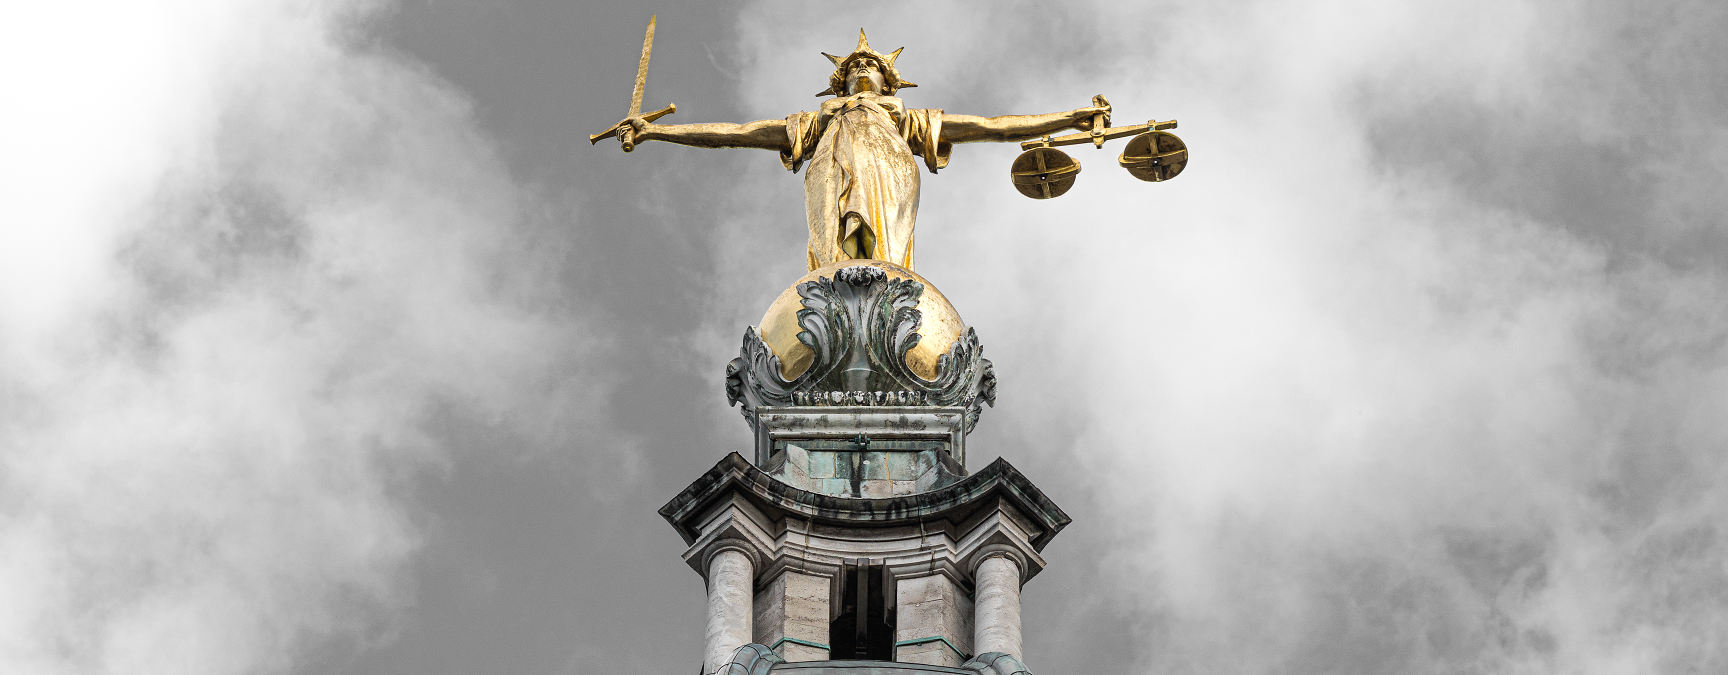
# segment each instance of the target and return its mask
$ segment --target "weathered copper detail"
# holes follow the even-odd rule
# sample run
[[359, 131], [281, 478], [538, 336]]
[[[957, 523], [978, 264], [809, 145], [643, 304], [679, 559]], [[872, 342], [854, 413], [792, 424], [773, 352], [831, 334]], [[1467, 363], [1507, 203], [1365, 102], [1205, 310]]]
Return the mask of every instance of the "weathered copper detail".
[[924, 337], [918, 332], [923, 317], [916, 307], [925, 285], [909, 278], [892, 278], [874, 266], [860, 265], [838, 269], [833, 278], [823, 277], [796, 286], [804, 308], [798, 311], [799, 341], [815, 353], [812, 364], [796, 377], [784, 379], [779, 359], [751, 327], [746, 330], [740, 356], [727, 365], [726, 385], [729, 404], [742, 404], [745, 417], [752, 420], [756, 409], [763, 406], [880, 405], [952, 406], [966, 409], [966, 431], [974, 427], [984, 404], [994, 405], [996, 380], [991, 362], [981, 356], [982, 346], [971, 327], [938, 359], [935, 378], [926, 380], [907, 365], [907, 355]]

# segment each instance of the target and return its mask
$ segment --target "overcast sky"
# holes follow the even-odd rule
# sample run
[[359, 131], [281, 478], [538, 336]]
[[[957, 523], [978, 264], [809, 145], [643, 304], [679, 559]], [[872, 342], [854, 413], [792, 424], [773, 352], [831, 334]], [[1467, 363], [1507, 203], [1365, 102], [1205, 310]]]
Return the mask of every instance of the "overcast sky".
[[1075, 518], [1045, 552], [1051, 566], [1024, 590], [1026, 662], [1038, 673], [1728, 673], [1728, 58], [1728, 3], [1699, 2], [1320, 2], [989, 3], [579, 2], [552, 0], [132, 0], [8, 5], [0, 231], [0, 673], [82, 673], [688, 673], [701, 659], [704, 589], [656, 509], [728, 453], [748, 448], [748, 428], [723, 398], [722, 369], [773, 297], [805, 271], [802, 183], [767, 152], [585, 143], [624, 114], [646, 17], [660, 16], [644, 108], [680, 107], [666, 122], [749, 121], [814, 109], [832, 66], [818, 52], [848, 53], [861, 26], [881, 52], [900, 47], [907, 105], [980, 115], [1065, 111], [1107, 94], [1118, 124], [1177, 118], [1193, 159], [1174, 182], [1141, 184], [1113, 165], [1121, 146], [1071, 151], [1086, 168], [1066, 197], [1034, 203], [1009, 186], [1013, 145], [960, 146], [947, 170], [924, 178], [916, 266], [979, 332], [1002, 386], [970, 442], [973, 469], [1004, 456]]

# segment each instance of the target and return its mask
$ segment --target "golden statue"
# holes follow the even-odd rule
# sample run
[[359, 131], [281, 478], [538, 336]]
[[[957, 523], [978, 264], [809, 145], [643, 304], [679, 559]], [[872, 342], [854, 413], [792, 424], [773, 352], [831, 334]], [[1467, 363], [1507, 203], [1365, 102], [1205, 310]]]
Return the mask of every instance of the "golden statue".
[[[794, 173], [804, 167], [807, 220], [809, 229], [808, 268], [812, 270], [837, 261], [872, 258], [913, 270], [914, 230], [921, 186], [917, 157], [932, 174], [946, 166], [953, 143], [1025, 141], [1050, 134], [1071, 128], [1086, 131], [1107, 127], [1110, 107], [1104, 97], [1095, 97], [1094, 105], [1051, 114], [986, 117], [946, 113], [940, 109], [908, 109], [895, 92], [916, 85], [901, 78], [895, 64], [902, 50], [884, 54], [871, 49], [862, 30], [855, 51], [845, 57], [823, 54], [836, 66], [827, 86], [818, 96], [831, 96], [813, 112], [797, 112], [783, 119], [738, 124], [726, 123], [671, 125], [652, 123], [676, 107], [641, 115], [640, 101], [653, 33], [652, 19], [639, 66], [638, 81], [629, 116], [591, 142], [617, 135], [628, 152], [640, 142], [660, 141], [705, 148], [756, 148], [778, 152], [783, 165]], [[1045, 165], [1039, 162], [1031, 180], [1049, 180]]]
[[[916, 85], [902, 78], [896, 64], [902, 50], [884, 54], [871, 48], [862, 29], [855, 50], [844, 57], [824, 54], [835, 67], [818, 110], [753, 123], [654, 124], [676, 106], [644, 114], [641, 107], [655, 26], [651, 16], [641, 53], [634, 91], [626, 117], [589, 141], [616, 137], [626, 153], [642, 142], [662, 141], [704, 148], [741, 147], [776, 151], [788, 171], [804, 170], [808, 240], [807, 273], [777, 296], [757, 327], [746, 328], [739, 355], [727, 365], [725, 389], [755, 432], [757, 467], [796, 466], [795, 454], [832, 453], [851, 457], [851, 497], [859, 498], [865, 461], [887, 462], [886, 454], [920, 452], [917, 466], [950, 466], [964, 476], [964, 439], [996, 396], [996, 376], [977, 336], [935, 286], [912, 270], [922, 165], [933, 174], [946, 166], [954, 143], [1021, 141], [1022, 153], [1008, 169], [1017, 192], [1033, 200], [1059, 197], [1073, 186], [1082, 165], [1056, 147], [1089, 144], [1101, 149], [1107, 141], [1132, 136], [1117, 162], [1139, 181], [1162, 182], [1181, 173], [1187, 162], [1187, 147], [1172, 133], [1175, 120], [1110, 128], [1110, 103], [1100, 94], [1089, 106], [1052, 114], [985, 117], [947, 113], [940, 109], [908, 109], [896, 92]], [[1053, 136], [1069, 128], [1081, 133]]]

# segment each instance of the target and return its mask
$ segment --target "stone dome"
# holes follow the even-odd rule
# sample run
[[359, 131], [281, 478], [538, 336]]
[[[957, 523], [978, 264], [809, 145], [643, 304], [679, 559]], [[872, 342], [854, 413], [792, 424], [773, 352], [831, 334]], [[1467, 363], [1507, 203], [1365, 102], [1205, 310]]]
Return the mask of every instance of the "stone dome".
[[803, 307], [797, 286], [822, 277], [832, 278], [839, 269], [862, 265], [879, 269], [892, 278], [912, 279], [924, 285], [924, 291], [915, 308], [921, 313], [920, 342], [907, 353], [906, 364], [916, 375], [931, 381], [937, 377], [938, 359], [965, 333], [965, 325], [949, 301], [927, 280], [908, 269], [881, 260], [853, 259], [832, 262], [808, 273], [781, 293], [764, 315], [758, 329], [762, 340], [781, 361], [781, 376], [789, 381], [809, 369], [815, 357], [814, 351], [799, 341], [798, 313]]

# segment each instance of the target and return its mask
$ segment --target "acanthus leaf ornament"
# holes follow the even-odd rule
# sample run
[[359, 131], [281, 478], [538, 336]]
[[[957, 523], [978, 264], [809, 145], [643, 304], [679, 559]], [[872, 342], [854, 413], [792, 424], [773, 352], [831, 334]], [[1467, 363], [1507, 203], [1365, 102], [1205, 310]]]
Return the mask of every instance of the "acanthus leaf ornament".
[[996, 382], [992, 364], [984, 358], [976, 331], [970, 328], [938, 359], [936, 378], [926, 380], [907, 365], [907, 354], [920, 342], [922, 314], [916, 307], [926, 288], [915, 279], [891, 278], [877, 267], [859, 265], [838, 269], [832, 277], [819, 277], [796, 287], [803, 309], [798, 310], [799, 341], [815, 353], [814, 361], [804, 372], [788, 380], [782, 376], [781, 361], [752, 327], [745, 332], [740, 355], [727, 366], [728, 404], [741, 406], [749, 419], [760, 406], [950, 406], [966, 408], [967, 431], [975, 425], [983, 405], [994, 405]]

